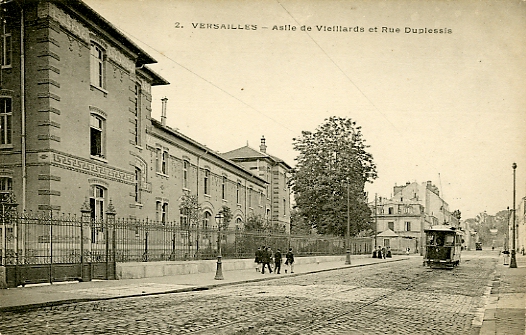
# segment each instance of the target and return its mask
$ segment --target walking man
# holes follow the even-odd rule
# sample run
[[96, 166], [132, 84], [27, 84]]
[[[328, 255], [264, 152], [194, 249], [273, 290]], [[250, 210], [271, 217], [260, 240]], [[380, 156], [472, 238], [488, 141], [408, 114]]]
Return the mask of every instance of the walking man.
[[[294, 255], [292, 251], [292, 248], [289, 248], [288, 252], [286, 254], [286, 263], [285, 263], [290, 269], [290, 273], [294, 273]], [[287, 273], [287, 269], [285, 269], [285, 273]]]
[[261, 273], [264, 274], [265, 272], [265, 266], [267, 266], [270, 274], [272, 271], [270, 264], [270, 260], [272, 256], [269, 248], [268, 247], [263, 250], [262, 251], [262, 269]]
[[257, 272], [261, 272], [261, 268], [262, 258], [262, 252], [261, 247], [258, 247], [258, 248], [255, 253], [255, 257], [256, 269]]
[[277, 274], [280, 274], [282, 258], [282, 255], [279, 248], [278, 248], [274, 255], [274, 269]]

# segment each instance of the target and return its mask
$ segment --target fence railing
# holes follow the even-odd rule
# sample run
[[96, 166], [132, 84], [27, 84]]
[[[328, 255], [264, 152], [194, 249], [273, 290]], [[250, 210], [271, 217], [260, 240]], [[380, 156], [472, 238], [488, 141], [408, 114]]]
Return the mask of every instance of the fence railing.
[[[274, 250], [280, 249], [284, 251], [292, 247], [296, 256], [319, 255], [343, 255], [346, 251], [344, 238], [324, 235], [299, 235], [268, 231], [245, 231], [241, 229], [225, 229], [219, 230], [215, 227], [182, 226], [179, 222], [162, 223], [150, 220], [114, 219], [103, 221], [93, 221], [89, 217], [40, 214], [42, 215], [12, 215], [0, 224], [0, 229], [6, 229], [0, 235], [4, 237], [1, 242], [4, 257], [1, 264], [5, 265], [16, 264], [40, 264], [104, 262], [163, 261], [205, 259], [217, 258], [220, 240], [222, 258], [252, 258], [256, 249], [262, 246], [269, 246]], [[351, 254], [362, 254], [371, 253], [373, 243], [371, 238], [352, 238], [350, 244]]]

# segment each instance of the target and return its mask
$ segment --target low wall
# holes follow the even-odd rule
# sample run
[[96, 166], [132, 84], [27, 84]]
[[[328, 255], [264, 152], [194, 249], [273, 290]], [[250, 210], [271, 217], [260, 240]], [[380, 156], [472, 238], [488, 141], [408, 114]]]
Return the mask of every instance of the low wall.
[[[116, 275], [117, 279], [132, 279], [179, 275], [201, 273], [211, 273], [216, 271], [217, 260], [202, 260], [200, 261], [173, 261], [151, 262], [129, 262], [116, 264]], [[253, 259], [227, 259], [222, 261], [222, 271], [244, 270], [255, 269], [255, 264]], [[308, 264], [313, 263], [345, 261], [345, 255], [339, 256], [295, 257], [295, 264]], [[352, 255], [352, 257], [370, 257], [370, 255]]]

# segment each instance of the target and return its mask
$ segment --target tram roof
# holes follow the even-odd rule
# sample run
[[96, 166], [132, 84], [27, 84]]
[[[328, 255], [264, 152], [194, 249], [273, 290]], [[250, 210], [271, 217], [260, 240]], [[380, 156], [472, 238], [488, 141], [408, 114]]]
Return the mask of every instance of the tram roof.
[[424, 229], [424, 231], [438, 231], [455, 233], [459, 234], [463, 234], [463, 232], [455, 227], [447, 225], [435, 225], [437, 226], [432, 226], [429, 228]]

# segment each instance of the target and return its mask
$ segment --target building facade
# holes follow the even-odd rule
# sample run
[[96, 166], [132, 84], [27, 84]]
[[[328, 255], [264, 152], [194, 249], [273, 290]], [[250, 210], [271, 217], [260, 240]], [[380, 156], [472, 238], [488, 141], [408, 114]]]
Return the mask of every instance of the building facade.
[[[515, 215], [515, 244], [516, 252], [525, 255], [526, 251], [526, 197], [522, 197], [516, 204]], [[512, 244], [513, 234], [513, 218], [510, 214], [509, 230], [508, 234], [509, 238], [509, 249], [511, 250], [513, 243]]]
[[15, 1], [4, 3], [4, 24], [2, 30], [2, 61], [0, 81], [0, 191], [14, 193], [20, 211], [42, 211], [78, 214], [83, 206], [88, 206], [93, 220], [104, 219], [109, 207], [121, 218], [150, 219], [165, 222], [182, 222], [187, 219], [179, 207], [183, 194], [195, 195], [202, 207], [202, 226], [213, 226], [216, 213], [224, 206], [228, 206], [233, 214], [233, 225], [241, 227], [246, 219], [253, 215], [270, 216], [281, 223], [289, 223], [289, 199], [281, 195], [288, 192], [283, 175], [289, 167], [282, 161], [268, 155], [261, 159], [262, 173], [253, 173], [251, 165], [231, 155], [222, 155], [197, 142], [166, 125], [166, 99], [163, 99], [163, 113], [160, 121], [151, 118], [152, 87], [170, 84], [147, 66], [157, 62], [82, 1], [49, 1], [28, 2], [22, 7]]
[[291, 168], [287, 163], [280, 159], [267, 153], [266, 139], [262, 136], [259, 151], [248, 146], [249, 145], [228, 152], [223, 154], [223, 156], [241, 165], [250, 171], [255, 175], [265, 180], [267, 183], [264, 196], [268, 204], [265, 209], [265, 219], [285, 230], [286, 232], [290, 232], [290, 200], [291, 190], [288, 182]]
[[404, 186], [394, 186], [393, 191], [393, 195], [390, 199], [379, 197], [376, 201], [369, 204], [375, 217], [376, 227], [377, 245], [388, 246], [395, 251], [403, 251], [407, 248], [411, 248], [412, 252], [423, 252], [423, 241], [425, 240], [424, 229], [439, 224], [446, 224], [458, 227], [459, 223], [449, 210], [449, 206], [440, 196], [438, 188], [429, 181], [420, 184], [416, 182], [411, 183], [407, 182]]

